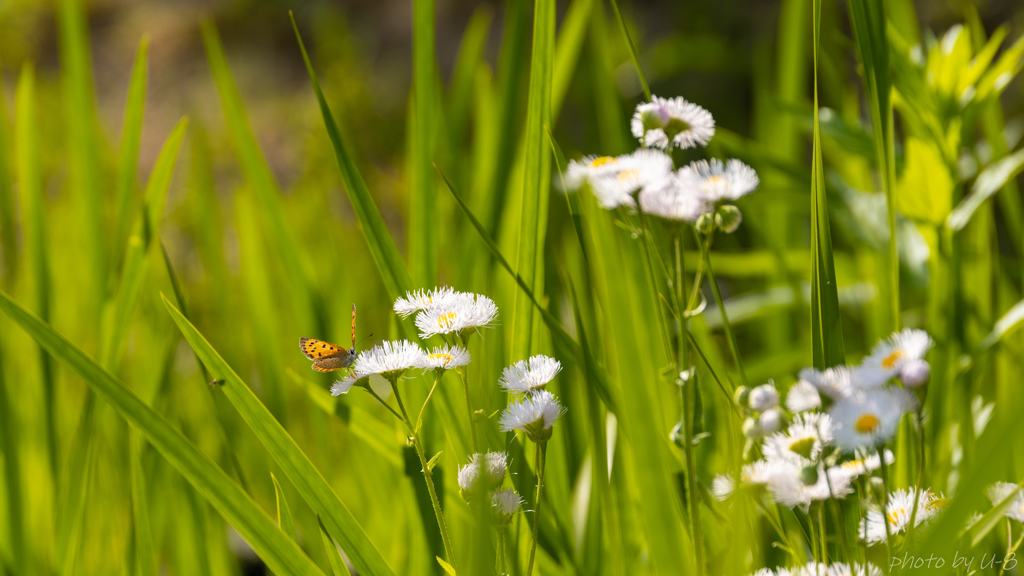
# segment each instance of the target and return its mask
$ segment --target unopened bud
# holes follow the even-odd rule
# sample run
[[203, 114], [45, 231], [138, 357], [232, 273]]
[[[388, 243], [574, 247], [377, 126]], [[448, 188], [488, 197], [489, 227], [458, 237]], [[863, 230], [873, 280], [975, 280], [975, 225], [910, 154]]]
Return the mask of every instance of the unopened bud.
[[738, 228], [742, 221], [742, 215], [739, 209], [733, 205], [724, 205], [717, 208], [714, 215], [715, 224], [719, 229], [728, 234], [735, 232]]
[[902, 368], [900, 372], [900, 378], [904, 385], [911, 387], [915, 387], [920, 386], [928, 380], [930, 373], [930, 366], [927, 361], [920, 359], [916, 359], [907, 363]]

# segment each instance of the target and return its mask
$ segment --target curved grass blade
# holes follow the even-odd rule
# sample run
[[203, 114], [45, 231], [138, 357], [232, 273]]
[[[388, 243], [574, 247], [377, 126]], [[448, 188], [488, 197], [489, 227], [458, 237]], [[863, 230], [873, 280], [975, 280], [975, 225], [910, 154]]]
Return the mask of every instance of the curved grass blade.
[[1015, 178], [1024, 168], [1024, 148], [1000, 160], [987, 168], [978, 176], [972, 189], [972, 193], [959, 204], [950, 214], [946, 221], [946, 226], [953, 231], [962, 230], [985, 201], [994, 195]]
[[324, 526], [322, 521], [318, 515], [317, 520], [320, 534], [324, 544], [327, 557], [331, 565], [334, 576], [352, 576], [344, 561], [341, 557], [336, 545]]
[[13, 320], [44, 348], [80, 375], [94, 392], [105, 400], [155, 447], [224, 517], [245, 539], [272, 571], [282, 574], [322, 575], [321, 571], [292, 540], [282, 537], [278, 528], [249, 495], [242, 491], [219, 467], [203, 454], [162, 415], [150, 408], [118, 379], [44, 322], [11, 299], [5, 292], [0, 291], [0, 309]]
[[440, 226], [436, 226], [437, 216], [435, 181], [431, 167], [437, 144], [438, 92], [435, 54], [435, 0], [412, 0], [413, 18], [413, 99], [412, 138], [410, 154], [411, 171], [408, 242], [408, 255], [413, 278], [421, 285], [427, 285], [435, 281], [437, 274], [437, 263]]
[[274, 486], [277, 509], [277, 515], [278, 525], [282, 532], [290, 538], [297, 541], [295, 524], [282, 487], [273, 472], [271, 472], [271, 478]]
[[392, 299], [400, 297], [412, 288], [411, 277], [358, 170], [346, 147], [320, 86], [293, 16], [291, 14], [292, 23], [324, 120], [325, 126], [332, 144], [348, 196], [362, 228], [370, 250]]
[[822, 155], [818, 97], [818, 59], [821, 7], [820, 0], [814, 0], [813, 28], [814, 42], [814, 95], [812, 177], [811, 184], [811, 235], [812, 251], [811, 274], [811, 319], [813, 358], [813, 365], [819, 369], [842, 364], [845, 356], [840, 317], [837, 287], [829, 228]]
[[162, 296], [166, 308], [193, 350], [216, 378], [223, 381], [220, 388], [284, 473], [311, 507], [323, 518], [333, 537], [337, 539], [359, 572], [369, 576], [393, 574], [384, 560], [345, 506], [292, 438], [240, 378], [193, 325], [167, 298]]
[[625, 22], [618, 6], [617, 0], [610, 0], [613, 11], [627, 45], [630, 51], [631, 58], [638, 75], [646, 99], [650, 102], [652, 94], [645, 74], [639, 61], [638, 53], [632, 40]]

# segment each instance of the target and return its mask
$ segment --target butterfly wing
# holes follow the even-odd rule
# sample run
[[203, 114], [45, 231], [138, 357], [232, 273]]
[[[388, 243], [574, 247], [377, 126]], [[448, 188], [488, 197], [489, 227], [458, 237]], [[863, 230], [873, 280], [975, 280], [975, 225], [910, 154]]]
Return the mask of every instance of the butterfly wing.
[[314, 361], [313, 369], [320, 372], [328, 372], [348, 367], [354, 362], [355, 354], [354, 349], [346, 349], [340, 346], [316, 339], [304, 337], [300, 339], [300, 348], [307, 358]]
[[312, 364], [312, 369], [319, 372], [329, 372], [349, 367], [353, 363], [355, 356], [354, 350], [346, 350], [342, 352], [331, 356], [319, 358]]

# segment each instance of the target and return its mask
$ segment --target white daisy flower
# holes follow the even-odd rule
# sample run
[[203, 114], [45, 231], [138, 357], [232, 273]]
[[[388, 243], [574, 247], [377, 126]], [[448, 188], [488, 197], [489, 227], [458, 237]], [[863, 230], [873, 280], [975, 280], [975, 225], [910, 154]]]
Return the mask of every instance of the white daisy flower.
[[491, 492], [491, 504], [496, 522], [500, 525], [507, 525], [523, 503], [523, 500], [515, 490], [511, 489]]
[[724, 164], [719, 159], [713, 159], [709, 161], [705, 160], [698, 160], [678, 170], [677, 174], [679, 187], [703, 198], [710, 203], [715, 204], [722, 202], [734, 201], [751, 192], [758, 186], [759, 180], [755, 171], [739, 160], [731, 159]]
[[711, 492], [714, 498], [719, 501], [724, 501], [731, 497], [735, 489], [735, 482], [732, 476], [727, 474], [719, 474], [713, 479], [712, 483]]
[[750, 408], [757, 412], [763, 412], [771, 408], [777, 407], [779, 402], [779, 396], [772, 382], [755, 387], [751, 390], [748, 396], [748, 403]]
[[672, 176], [663, 181], [657, 186], [645, 187], [638, 195], [641, 211], [669, 220], [695, 222], [704, 214], [710, 211], [711, 207], [705, 199], [679, 186], [677, 177]]
[[631, 154], [621, 157], [615, 165], [617, 170], [606, 170], [588, 179], [594, 194], [603, 208], [612, 209], [622, 206], [635, 207], [634, 196], [646, 190], [658, 189], [669, 179], [673, 177], [672, 171], [673, 165], [671, 157], [664, 153], [656, 150], [640, 149]]
[[814, 368], [803, 368], [799, 374], [799, 379], [810, 384], [820, 392], [833, 400], [840, 400], [850, 395], [858, 386], [854, 381], [854, 371], [846, 366], [837, 366], [823, 370], [818, 370]]
[[336, 396], [347, 393], [353, 386], [367, 384], [370, 376], [379, 375], [390, 381], [394, 381], [407, 370], [420, 367], [423, 361], [424, 353], [418, 345], [404, 340], [383, 342], [366, 351], [360, 352], [353, 364], [350, 373], [332, 386], [331, 391], [332, 395]]
[[763, 450], [766, 460], [778, 459], [787, 460], [805, 466], [818, 459], [824, 449], [833, 439], [833, 434], [831, 418], [827, 413], [813, 413], [797, 414], [785, 432], [773, 434], [765, 439]]
[[458, 484], [460, 489], [460, 493], [466, 501], [471, 501], [471, 496], [475, 491], [478, 485], [481, 474], [481, 468], [476, 458], [480, 454], [474, 454], [468, 464], [458, 469]]
[[435, 347], [431, 352], [424, 354], [418, 367], [427, 370], [446, 370], [458, 367], [466, 366], [470, 361], [470, 353], [464, 348], [457, 345], [447, 346]]
[[779, 567], [774, 569], [766, 568], [762, 568], [751, 574], [751, 576], [797, 576], [798, 573], [794, 573], [789, 568]]
[[916, 398], [907, 389], [894, 387], [885, 387], [858, 391], [832, 405], [829, 412], [833, 418], [836, 444], [845, 452], [853, 452], [861, 448], [874, 447], [888, 440], [894, 435], [903, 414], [916, 408]]
[[1004, 513], [1005, 516], [1018, 521], [1024, 523], [1024, 491], [1018, 485], [1005, 482], [999, 482], [989, 487], [987, 494], [994, 507], [1012, 494], [1013, 497]]
[[[864, 457], [860, 457], [852, 460], [841, 462], [832, 468], [850, 475], [855, 478], [865, 474], [870, 474], [881, 467], [881, 459], [876, 450], [874, 454]], [[889, 465], [893, 464], [895, 459], [893, 453], [889, 450], [884, 450], [885, 464]]]
[[417, 312], [425, 310], [431, 307], [439, 305], [459, 293], [450, 287], [437, 287], [429, 291], [421, 289], [407, 293], [405, 298], [398, 298], [395, 302], [393, 308], [395, 312], [403, 318]]
[[885, 516], [879, 508], [869, 509], [866, 515], [866, 523], [861, 521], [859, 531], [861, 539], [871, 544], [886, 540], [886, 533], [885, 522], [889, 523], [889, 533], [893, 535], [904, 533], [910, 524], [916, 498], [917, 510], [914, 524], [917, 526], [935, 517], [948, 502], [946, 499], [937, 497], [928, 490], [919, 490], [913, 487], [910, 491], [901, 489], [889, 494]]
[[821, 399], [817, 389], [811, 384], [805, 380], [801, 379], [796, 382], [790, 389], [787, 394], [785, 403], [788, 410], [792, 412], [796, 413], [819, 409], [821, 406]]
[[770, 434], [780, 430], [784, 422], [782, 414], [777, 408], [771, 408], [761, 413], [758, 419], [758, 426], [761, 434]]
[[706, 145], [714, 135], [715, 123], [713, 117], [707, 110], [680, 97], [668, 99], [652, 96], [651, 102], [639, 104], [630, 123], [633, 136], [640, 140], [645, 146], [666, 149], [672, 146], [683, 149]]
[[545, 390], [540, 390], [518, 402], [509, 404], [499, 420], [500, 431], [507, 432], [514, 430], [523, 430], [531, 440], [537, 442], [545, 442], [551, 437], [551, 429], [556, 419], [563, 413], [564, 409], [555, 397], [549, 392]]
[[[907, 328], [878, 343], [870, 355], [862, 363], [862, 368], [869, 379], [884, 382], [900, 375], [906, 385], [920, 385], [927, 379], [929, 370], [928, 366], [923, 357], [934, 344], [928, 333], [918, 329]], [[904, 371], [907, 372], [904, 380]]]
[[457, 293], [438, 304], [424, 310], [417, 315], [415, 322], [422, 338], [427, 338], [433, 335], [455, 333], [462, 335], [479, 328], [489, 326], [495, 321], [498, 311], [494, 301], [485, 296], [469, 293]]
[[845, 563], [836, 563], [828, 564], [809, 562], [804, 566], [792, 572], [790, 576], [882, 576], [882, 572], [880, 568], [870, 563], [866, 565], [858, 564], [849, 565]]
[[767, 486], [775, 501], [790, 508], [799, 507], [806, 512], [812, 502], [833, 498], [841, 499], [853, 492], [850, 476], [834, 470], [826, 470], [822, 465], [805, 467], [788, 461], [779, 461], [785, 469], [770, 476]]
[[526, 393], [541, 390], [563, 369], [559, 361], [544, 355], [537, 355], [525, 360], [521, 360], [504, 369], [498, 384], [511, 393]]
[[773, 476], [781, 474], [790, 474], [792, 465], [786, 461], [780, 460], [766, 460], [762, 459], [743, 466], [741, 474], [743, 484], [750, 485], [763, 485], [768, 483]]
[[587, 155], [580, 160], [572, 160], [568, 163], [564, 177], [564, 186], [567, 191], [577, 190], [594, 177], [613, 174], [626, 168], [623, 164], [623, 157]]

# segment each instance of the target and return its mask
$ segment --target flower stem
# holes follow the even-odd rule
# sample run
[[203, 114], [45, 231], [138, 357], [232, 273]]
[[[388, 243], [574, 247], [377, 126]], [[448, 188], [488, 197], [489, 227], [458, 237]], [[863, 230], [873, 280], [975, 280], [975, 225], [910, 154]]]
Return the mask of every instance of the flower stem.
[[738, 370], [740, 374], [743, 385], [749, 385], [745, 371], [739, 355], [737, 343], [730, 324], [717, 280], [713, 271], [711, 264], [709, 252], [709, 246], [713, 237], [708, 236], [708, 242], [703, 242], [698, 232], [694, 229], [695, 236], [699, 245], [705, 265], [706, 272], [709, 279], [716, 300], [721, 313], [723, 328]]
[[505, 553], [505, 526], [498, 526], [497, 531], [497, 535], [498, 543], [497, 541], [498, 571], [499, 576], [503, 576], [506, 574]]
[[537, 477], [534, 520], [532, 531], [533, 537], [529, 558], [528, 567], [526, 574], [528, 576], [532, 576], [538, 539], [539, 529], [539, 521], [541, 508], [544, 467], [546, 455], [546, 441], [536, 443], [536, 463]]
[[404, 422], [402, 415], [398, 413], [395, 409], [382, 398], [368, 385], [365, 388], [375, 399], [392, 413], [395, 417]]
[[[886, 558], [887, 564], [892, 550], [892, 541], [890, 525], [888, 514], [889, 486], [888, 475], [888, 468], [884, 456], [884, 444], [878, 447], [880, 459], [880, 467], [883, 484], [882, 514], [886, 537]], [[916, 490], [913, 492], [915, 500], [919, 497]]]
[[[1015, 553], [1018, 548], [1019, 548], [1024, 540], [1024, 532], [1022, 532], [1019, 538], [1008, 548], [1007, 555], [1008, 556]], [[1004, 560], [998, 576], [1001, 576], [1005, 573], [1007, 564]], [[1012, 537], [1012, 524], [1007, 520], [1008, 537]]]
[[432, 478], [432, 472], [428, 464], [426, 457], [418, 432], [413, 426], [400, 395], [396, 380], [391, 380], [390, 382], [404, 421], [409, 431], [413, 444], [421, 463], [422, 471], [429, 493], [443, 543], [448, 563], [455, 569], [455, 559], [447, 528]]
[[443, 374], [443, 370], [435, 370], [435, 380], [422, 406], [418, 416], [414, 430], [417, 435], [421, 428], [424, 414], [427, 406], [441, 380]]

